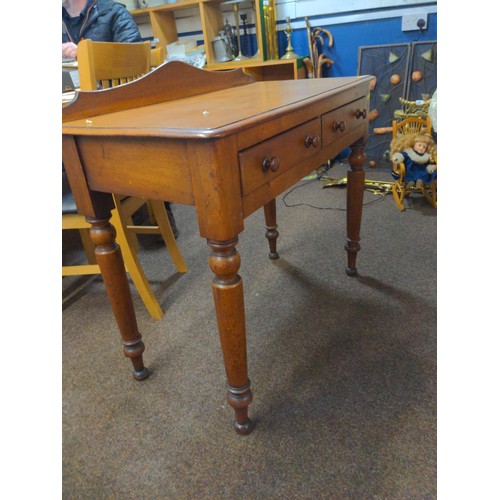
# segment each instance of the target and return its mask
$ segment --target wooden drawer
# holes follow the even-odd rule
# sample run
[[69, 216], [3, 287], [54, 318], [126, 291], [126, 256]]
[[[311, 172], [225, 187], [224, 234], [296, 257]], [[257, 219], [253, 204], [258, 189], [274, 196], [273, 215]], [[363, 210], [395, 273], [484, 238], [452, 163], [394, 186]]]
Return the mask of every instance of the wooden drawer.
[[316, 118], [256, 145], [240, 152], [239, 159], [243, 195], [248, 194], [288, 170], [301, 161], [317, 153], [321, 148], [321, 118]]
[[331, 143], [359, 126], [368, 120], [368, 115], [367, 102], [365, 96], [351, 103], [336, 109], [322, 116], [322, 134], [323, 144], [327, 145]]

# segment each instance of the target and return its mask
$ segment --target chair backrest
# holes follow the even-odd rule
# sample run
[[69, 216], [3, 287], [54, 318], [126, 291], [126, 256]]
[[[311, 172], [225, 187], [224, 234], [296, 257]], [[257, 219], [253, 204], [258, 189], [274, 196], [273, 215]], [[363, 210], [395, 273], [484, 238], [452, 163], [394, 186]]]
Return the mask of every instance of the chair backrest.
[[136, 43], [96, 42], [90, 40], [82, 40], [78, 45], [77, 55], [80, 84], [80, 89], [85, 91], [109, 88], [133, 81], [149, 72], [151, 67], [151, 45], [149, 41]]
[[[416, 135], [427, 135], [432, 137], [432, 128], [431, 119], [429, 115], [421, 117], [408, 117], [400, 121], [394, 120], [392, 123], [392, 127], [393, 137], [390, 144], [390, 156], [392, 157], [394, 153], [402, 151], [401, 147], [406, 147], [411, 138], [406, 138], [403, 136]], [[427, 151], [431, 153], [432, 162], [437, 162], [437, 154], [435, 146]]]
[[431, 120], [428, 115], [422, 118], [418, 117], [409, 117], [402, 120], [401, 121], [393, 120], [392, 124], [393, 138], [394, 140], [402, 135], [417, 134], [431, 134]]
[[159, 46], [151, 49], [151, 59], [150, 57], [151, 64], [151, 68], [154, 68], [159, 66], [165, 62], [166, 58], [166, 48], [163, 46]]

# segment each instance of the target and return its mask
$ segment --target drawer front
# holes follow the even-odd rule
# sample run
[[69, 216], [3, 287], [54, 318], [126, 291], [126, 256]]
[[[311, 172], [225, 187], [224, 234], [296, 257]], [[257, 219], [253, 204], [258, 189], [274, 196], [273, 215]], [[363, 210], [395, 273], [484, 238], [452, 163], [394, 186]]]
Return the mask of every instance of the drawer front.
[[242, 190], [244, 196], [288, 170], [301, 161], [317, 153], [321, 148], [321, 122], [320, 117], [305, 123], [239, 153], [239, 159], [242, 183]]
[[368, 112], [367, 101], [364, 97], [351, 103], [336, 109], [322, 116], [322, 136], [324, 145], [328, 145], [362, 124], [368, 121]]

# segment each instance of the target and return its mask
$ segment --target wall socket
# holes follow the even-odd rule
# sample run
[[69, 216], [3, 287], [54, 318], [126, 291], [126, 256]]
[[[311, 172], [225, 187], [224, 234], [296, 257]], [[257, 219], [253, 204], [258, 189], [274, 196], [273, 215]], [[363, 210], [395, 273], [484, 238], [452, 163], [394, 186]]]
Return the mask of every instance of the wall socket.
[[427, 14], [425, 13], [420, 14], [416, 14], [406, 15], [402, 16], [402, 31], [412, 31], [420, 29], [417, 24], [421, 18], [425, 23], [422, 29], [427, 29]]

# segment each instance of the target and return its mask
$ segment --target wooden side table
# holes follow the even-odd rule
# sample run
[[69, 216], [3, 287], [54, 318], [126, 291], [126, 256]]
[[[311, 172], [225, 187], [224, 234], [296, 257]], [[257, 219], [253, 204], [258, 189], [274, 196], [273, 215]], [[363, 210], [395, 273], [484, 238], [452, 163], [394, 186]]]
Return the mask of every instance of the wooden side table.
[[277, 246], [276, 197], [319, 166], [350, 146], [347, 200], [347, 273], [355, 276], [364, 188], [364, 148], [368, 133], [368, 100], [370, 77], [357, 77], [257, 82], [240, 70], [221, 72], [204, 71], [178, 62], [171, 62], [160, 67], [135, 82], [104, 91], [79, 93], [73, 102], [63, 108], [63, 159], [78, 208], [92, 226], [91, 235], [107, 292], [121, 333], [125, 355], [132, 360], [134, 378], [141, 380], [149, 375], [143, 361], [144, 346], [138, 328], [120, 250], [115, 241], [113, 228], [109, 223], [113, 192], [192, 205], [196, 207], [200, 236], [206, 239], [210, 250], [209, 265], [214, 275], [212, 288], [228, 386], [228, 403], [234, 408], [236, 432], [250, 433], [254, 426], [247, 413], [252, 396], [248, 377], [243, 287], [239, 274], [240, 256], [236, 247], [247, 216], [263, 206], [271, 258], [278, 258]]

